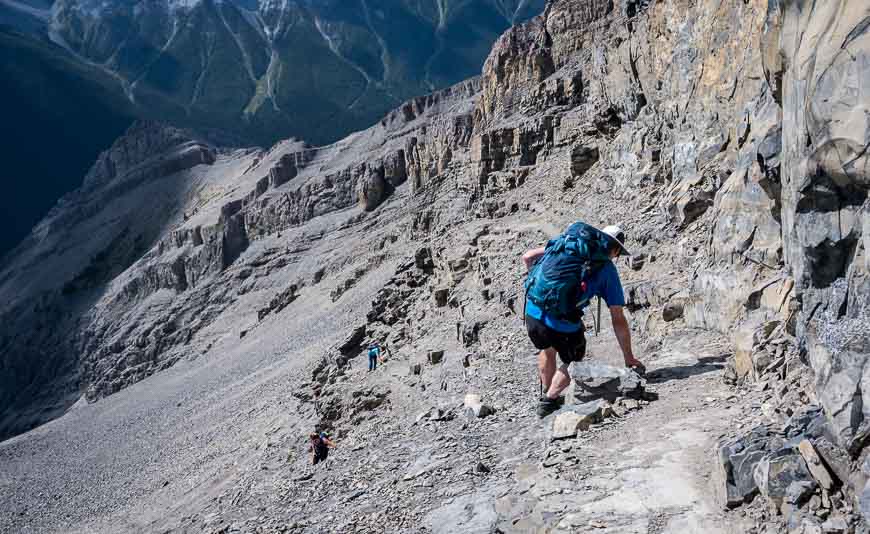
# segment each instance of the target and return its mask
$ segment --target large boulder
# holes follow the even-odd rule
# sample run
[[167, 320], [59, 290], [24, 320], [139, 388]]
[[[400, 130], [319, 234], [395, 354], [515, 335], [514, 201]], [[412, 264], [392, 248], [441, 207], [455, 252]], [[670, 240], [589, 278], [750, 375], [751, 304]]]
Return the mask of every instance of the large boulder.
[[739, 506], [752, 500], [758, 492], [758, 486], [754, 476], [755, 469], [759, 462], [769, 454], [772, 447], [778, 447], [782, 440], [772, 435], [765, 427], [758, 427], [745, 435], [730, 441], [716, 445], [713, 476], [714, 492], [717, 502], [724, 508], [731, 508]]
[[576, 385], [585, 392], [594, 396], [603, 396], [608, 398], [619, 397], [630, 397], [639, 398], [643, 396], [645, 391], [646, 381], [631, 369], [590, 362], [582, 362], [574, 365], [572, 372]]
[[789, 487], [796, 482], [805, 482], [815, 484], [802, 457], [790, 448], [784, 448], [765, 456], [759, 461], [753, 472], [755, 482], [761, 494], [778, 510], [789, 495]]

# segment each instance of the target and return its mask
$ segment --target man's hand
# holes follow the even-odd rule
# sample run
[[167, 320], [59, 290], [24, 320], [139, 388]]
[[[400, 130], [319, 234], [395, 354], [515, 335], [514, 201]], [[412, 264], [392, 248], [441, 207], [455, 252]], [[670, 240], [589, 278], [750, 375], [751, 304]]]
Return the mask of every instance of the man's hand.
[[631, 368], [639, 366], [643, 367], [643, 366], [642, 362], [641, 362], [633, 356], [632, 356], [628, 358], [625, 358], [625, 366]]
[[645, 377], [646, 373], [646, 369], [644, 365], [640, 361], [633, 357], [630, 359], [626, 359], [625, 363], [627, 368], [629, 368], [636, 372], [636, 373], [642, 377]]
[[[632, 351], [630, 331], [627, 320], [625, 317], [622, 306], [610, 306], [611, 316], [612, 323], [617, 340], [622, 350], [626, 367], [639, 369], [637, 370], [645, 372], [645, 368], [641, 362], [636, 359]], [[640, 371], [639, 374], [644, 374]]]

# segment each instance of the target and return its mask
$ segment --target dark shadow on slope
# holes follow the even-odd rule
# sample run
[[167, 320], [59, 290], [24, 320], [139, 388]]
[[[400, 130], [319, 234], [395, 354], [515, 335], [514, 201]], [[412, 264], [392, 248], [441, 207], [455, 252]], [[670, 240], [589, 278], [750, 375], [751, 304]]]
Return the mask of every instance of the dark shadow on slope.
[[[114, 186], [103, 185], [100, 193], [78, 199], [80, 209], [56, 215], [52, 222], [55, 233], [70, 232], [57, 240], [71, 247], [94, 245], [90, 253], [69, 257], [63, 277], [58, 276], [33, 297], [10, 303], [0, 311], [0, 442], [41, 425], [64, 414], [87, 389], [103, 379], [110, 378], [90, 400], [117, 392], [132, 381], [122, 375], [128, 367], [102, 367], [109, 358], [118, 358], [124, 343], [107, 347], [108, 340], [117, 330], [118, 322], [105, 330], [95, 331], [90, 328], [88, 314], [106, 295], [112, 281], [156, 246], [167, 226], [182, 209], [187, 181], [170, 178], [200, 163], [185, 157], [178, 149], [197, 139], [183, 130], [171, 135], [157, 123], [138, 123], [125, 133], [160, 154], [157, 158], [145, 153], [143, 160], [119, 171]], [[105, 233], [94, 237], [75, 232], [76, 225], [100, 218], [113, 221]], [[123, 293], [120, 305], [130, 307], [147, 296], [147, 284], [132, 283]], [[184, 291], [188, 287], [185, 276], [176, 272], [177, 278], [161, 277], [162, 288]], [[160, 343], [171, 344], [171, 339], [185, 337], [187, 330], [163, 328]], [[118, 198], [141, 198], [149, 201], [124, 203], [124, 211], [111, 207]], [[162, 364], [155, 355], [151, 368], [142, 370], [137, 381], [158, 370]], [[26, 242], [20, 247], [37, 246]], [[178, 159], [165, 154], [179, 154]], [[111, 219], [104, 211], [111, 210]]]
[[659, 384], [674, 380], [680, 380], [703, 374], [720, 370], [724, 368], [727, 355], [699, 358], [697, 363], [690, 365], [666, 367], [652, 370], [647, 373], [646, 378], [648, 384]]
[[2, 177], [7, 196], [15, 201], [6, 203], [0, 217], [0, 257], [20, 242], [62, 195], [79, 187], [87, 171], [102, 150], [106, 149], [132, 122], [132, 114], [126, 105], [98, 74], [69, 61], [56, 47], [10, 32], [0, 26], [0, 114], [5, 122], [0, 132], [0, 153], [3, 163]]

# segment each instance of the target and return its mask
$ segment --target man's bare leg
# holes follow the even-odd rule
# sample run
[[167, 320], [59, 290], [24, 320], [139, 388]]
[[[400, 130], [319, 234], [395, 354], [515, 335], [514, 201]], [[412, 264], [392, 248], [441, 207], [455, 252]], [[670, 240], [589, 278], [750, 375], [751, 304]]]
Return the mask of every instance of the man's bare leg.
[[540, 378], [544, 392], [549, 391], [556, 369], [556, 351], [552, 348], [542, 350], [539, 354], [538, 362]]
[[[558, 368], [553, 377], [550, 386], [547, 390], [547, 397], [551, 399], [555, 399], [570, 385], [571, 377], [569, 373], [567, 364], [564, 364]], [[555, 364], [555, 359], [553, 363]]]

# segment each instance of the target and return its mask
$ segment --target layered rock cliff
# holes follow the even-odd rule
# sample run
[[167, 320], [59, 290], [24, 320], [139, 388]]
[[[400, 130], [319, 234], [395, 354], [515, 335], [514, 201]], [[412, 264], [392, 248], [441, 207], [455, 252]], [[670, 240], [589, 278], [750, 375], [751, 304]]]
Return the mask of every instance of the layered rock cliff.
[[[466, 374], [476, 354], [515, 357], [522, 301], [518, 255], [578, 217], [598, 225], [617, 221], [627, 229], [634, 256], [622, 274], [635, 336], [649, 354], [659, 353], [679, 326], [699, 338], [714, 332], [727, 337], [735, 378], [745, 385], [763, 377], [781, 359], [791, 361], [786, 388], [801, 389], [801, 367], [813, 383], [792, 405], [770, 406], [768, 425], [797, 425], [814, 405], [824, 431], [801, 433], [822, 452], [824, 464], [838, 473], [836, 502], [852, 503], [835, 512], [860, 523], [867, 474], [861, 471], [867, 437], [865, 364], [870, 350], [867, 325], [868, 271], [867, 66], [870, 8], [860, 2], [747, 1], [732, 2], [556, 0], [536, 19], [508, 30], [496, 43], [479, 78], [406, 103], [371, 128], [324, 148], [284, 142], [267, 151], [217, 149], [189, 134], [153, 124], [138, 125], [98, 160], [81, 191], [62, 201], [2, 271], [4, 370], [3, 430], [9, 436], [60, 412], [79, 391], [94, 401], [184, 359], [218, 357], [254, 343], [270, 343], [279, 328], [290, 347], [304, 343], [308, 382], [292, 382], [299, 413], [370, 447], [358, 425], [397, 425], [415, 404], [382, 388], [405, 390], [398, 381], [345, 391], [349, 384], [372, 379], [350, 375], [347, 366], [368, 339], [388, 340], [401, 362], [434, 345], [471, 353], [453, 375], [430, 376], [413, 385], [443, 391], [478, 379]], [[395, 497], [414, 501], [377, 525], [409, 530], [422, 503], [414, 492]], [[778, 442], [757, 456], [798, 458], [796, 449]], [[565, 528], [565, 523], [531, 515], [533, 528]], [[347, 498], [306, 514], [336, 513], [356, 496]], [[801, 525], [818, 522], [795, 506], [786, 512]], [[310, 329], [317, 316], [331, 319], [315, 343]], [[486, 525], [521, 525], [497, 510]], [[521, 401], [513, 389], [501, 388], [506, 403]], [[433, 530], [451, 513], [442, 501], [444, 515], [429, 519]], [[302, 499], [305, 488], [293, 484], [288, 494]], [[351, 526], [369, 525], [362, 510]], [[59, 381], [68, 397], [51, 394]]]

